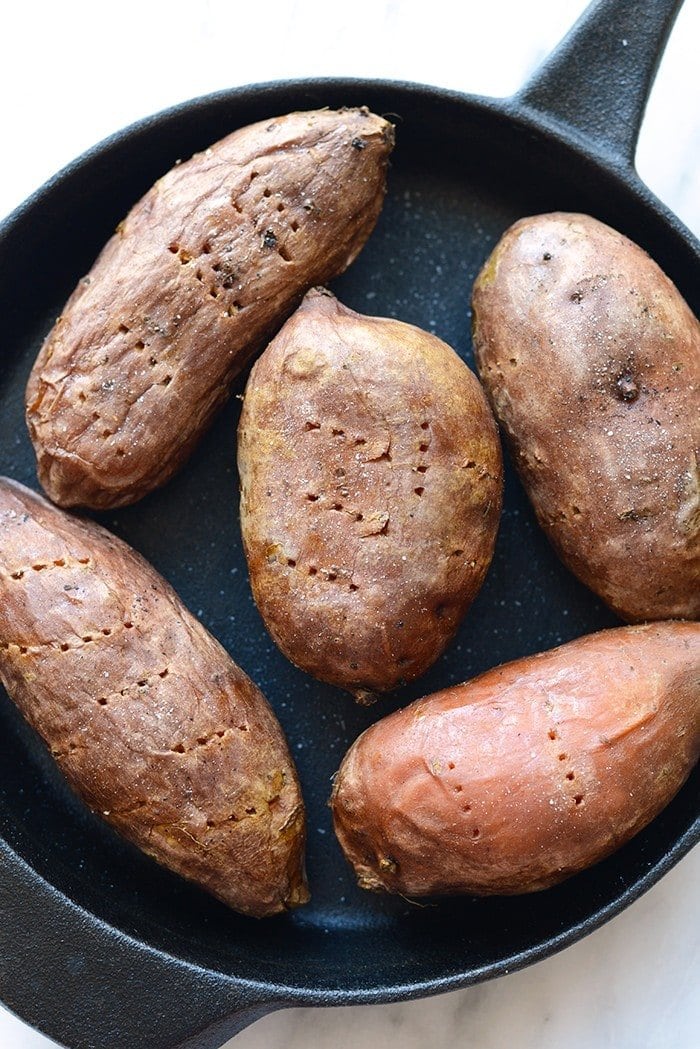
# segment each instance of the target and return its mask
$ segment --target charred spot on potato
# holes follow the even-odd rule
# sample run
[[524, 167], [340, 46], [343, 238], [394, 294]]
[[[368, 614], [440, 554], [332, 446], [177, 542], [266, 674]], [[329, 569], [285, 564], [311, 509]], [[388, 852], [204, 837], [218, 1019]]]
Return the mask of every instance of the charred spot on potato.
[[630, 403], [635, 401], [638, 397], [640, 391], [637, 383], [629, 372], [625, 372], [618, 377], [615, 382], [615, 390], [616, 394], [620, 400]]

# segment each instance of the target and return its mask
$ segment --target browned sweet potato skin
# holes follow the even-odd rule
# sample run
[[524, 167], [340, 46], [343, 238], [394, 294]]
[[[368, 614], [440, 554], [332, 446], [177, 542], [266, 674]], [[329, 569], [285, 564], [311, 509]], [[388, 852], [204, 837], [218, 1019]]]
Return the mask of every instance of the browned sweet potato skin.
[[38, 356], [27, 387], [27, 421], [37, 456], [40, 482], [55, 503], [103, 508], [130, 504], [169, 479], [186, 458], [229, 392], [232, 381], [253, 354], [296, 306], [305, 290], [342, 272], [357, 255], [374, 226], [383, 202], [387, 161], [393, 145], [393, 126], [364, 109], [294, 113], [241, 129], [167, 173], [132, 210], [74, 292]]
[[700, 747], [700, 624], [671, 622], [608, 630], [494, 669], [467, 683], [429, 696], [378, 722], [359, 737], [344, 760], [335, 782], [332, 804], [336, 833], [362, 887], [417, 896], [427, 894], [518, 894], [546, 888], [606, 857], [650, 822], [679, 790], [698, 758]]
[[520, 473], [542, 527], [568, 567], [626, 621], [700, 617], [700, 325], [672, 283], [640, 247], [590, 216], [557, 213], [524, 219], [507, 231], [484, 267], [474, 287], [474, 346], [481, 378], [508, 437]]
[[169, 585], [134, 551], [99, 526], [69, 516], [17, 483], [0, 479], [0, 679], [24, 716], [43, 738], [69, 782], [87, 804], [145, 852], [245, 914], [263, 917], [305, 902], [308, 897], [303, 867], [304, 811], [295, 769], [280, 727], [262, 694], [183, 605]]
[[315, 288], [256, 363], [247, 385], [239, 430], [242, 532], [255, 600], [274, 639], [291, 661], [319, 678], [357, 693], [387, 690], [422, 673], [442, 652], [482, 583], [492, 555], [501, 507], [502, 465], [496, 426], [478, 381], [453, 350], [434, 336], [399, 321], [362, 316], [342, 306], [330, 293]]

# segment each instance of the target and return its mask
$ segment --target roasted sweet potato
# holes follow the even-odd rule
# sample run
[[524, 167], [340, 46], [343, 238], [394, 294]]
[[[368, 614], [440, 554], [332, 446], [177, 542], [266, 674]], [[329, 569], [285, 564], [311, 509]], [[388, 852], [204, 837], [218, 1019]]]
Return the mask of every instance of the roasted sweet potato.
[[309, 286], [332, 279], [351, 263], [372, 231], [383, 202], [387, 162], [393, 143], [393, 126], [364, 109], [295, 113], [243, 128], [167, 173], [131, 211], [73, 294], [39, 354], [27, 386], [27, 422], [37, 455], [39, 478], [49, 497], [62, 506], [114, 507], [132, 503], [169, 479], [185, 460], [231, 389], [232, 380], [298, 303]]
[[610, 854], [648, 824], [675, 795], [696, 763], [700, 749], [700, 624], [669, 622], [608, 630], [492, 670], [469, 682], [429, 696], [378, 722], [361, 735], [345, 757], [335, 783], [332, 804], [336, 833], [362, 887], [417, 896], [428, 894], [519, 894], [547, 888]]
[[0, 678], [19, 709], [47, 744], [69, 783], [88, 805], [137, 846], [164, 865], [195, 882], [238, 911], [255, 916], [271, 915], [304, 902], [308, 897], [303, 868], [305, 821], [297, 775], [279, 724], [261, 693], [184, 606], [169, 585], [132, 549], [97, 525], [71, 517], [20, 485], [0, 479]]
[[329, 292], [315, 288], [256, 363], [246, 389], [239, 431], [242, 532], [254, 596], [269, 631], [288, 658], [315, 676], [367, 698], [367, 692], [385, 691], [420, 674], [441, 654], [480, 587], [491, 560], [501, 508], [502, 464], [496, 426], [478, 381], [453, 350], [436, 337], [397, 320], [366, 317], [342, 306]]
[[539, 521], [564, 563], [625, 621], [700, 617], [700, 324], [669, 279], [643, 250], [619, 233], [588, 216], [559, 213], [524, 219], [508, 229], [482, 270], [473, 290], [474, 346], [480, 374], [505, 433]]

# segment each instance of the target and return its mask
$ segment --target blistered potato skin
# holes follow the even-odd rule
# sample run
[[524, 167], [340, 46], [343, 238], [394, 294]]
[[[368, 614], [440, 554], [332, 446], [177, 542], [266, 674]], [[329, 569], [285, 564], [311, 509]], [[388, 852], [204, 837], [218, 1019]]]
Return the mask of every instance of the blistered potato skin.
[[241, 485], [241, 527], [254, 597], [272, 637], [290, 660], [313, 675], [365, 698], [365, 692], [385, 691], [422, 673], [443, 651], [481, 585], [492, 556], [501, 507], [502, 463], [496, 426], [478, 381], [452, 349], [434, 336], [402, 322], [356, 314], [323, 289], [314, 289], [257, 361], [247, 384], [239, 430], [238, 456]]
[[244, 914], [261, 917], [286, 910], [308, 900], [304, 871], [304, 810], [296, 772], [278, 721], [259, 690], [183, 605], [169, 585], [132, 549], [97, 525], [71, 517], [17, 483], [0, 478], [0, 679], [23, 715], [45, 741], [64, 775], [86, 804], [143, 851]]
[[336, 779], [331, 802], [336, 833], [362, 887], [413, 896], [440, 894], [520, 894], [544, 889], [603, 859], [648, 824], [677, 793], [696, 762], [700, 751], [700, 624], [668, 622], [608, 630], [497, 668], [465, 684], [428, 696], [376, 723], [359, 737], [344, 759]]
[[481, 377], [511, 446], [517, 466], [540, 523], [565, 564], [625, 621], [700, 617], [700, 325], [672, 283], [640, 247], [588, 215], [557, 213], [524, 219], [507, 230], [480, 274], [473, 293], [475, 354]]
[[228, 394], [234, 378], [315, 283], [331, 280], [353, 261], [373, 229], [384, 199], [386, 166], [393, 144], [393, 126], [364, 108], [294, 113], [243, 128], [168, 172], [133, 208], [72, 295], [39, 354], [27, 386], [27, 421], [37, 457], [39, 478], [49, 497], [59, 505], [104, 508], [130, 504], [167, 481], [186, 459]]

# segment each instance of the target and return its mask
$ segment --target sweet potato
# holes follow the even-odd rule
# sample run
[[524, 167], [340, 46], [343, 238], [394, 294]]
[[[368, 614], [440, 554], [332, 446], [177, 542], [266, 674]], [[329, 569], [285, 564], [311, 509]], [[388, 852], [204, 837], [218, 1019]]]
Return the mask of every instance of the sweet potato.
[[481, 585], [492, 557], [501, 506], [502, 464], [496, 426], [478, 381], [451, 348], [434, 336], [400, 321], [362, 316], [341, 305], [328, 291], [313, 289], [253, 367], [246, 389], [239, 431], [242, 533], [255, 600], [270, 632], [288, 658], [312, 674], [367, 699], [367, 692], [385, 691], [422, 673], [444, 650]]
[[304, 811], [295, 769], [279, 724], [260, 691], [185, 607], [168, 584], [132, 549], [97, 525], [71, 517], [20, 485], [0, 479], [0, 679], [24, 716], [43, 738], [69, 783], [88, 805], [127, 838], [164, 865], [198, 884], [238, 911], [255, 916], [273, 915], [308, 899], [303, 867]]
[[362, 887], [415, 896], [444, 893], [519, 894], [546, 888], [606, 857], [649, 823], [675, 795], [694, 766], [700, 751], [700, 624], [669, 622], [608, 630], [582, 638], [551, 651], [496, 668], [467, 683], [433, 694], [378, 722], [361, 735], [345, 757], [335, 783], [332, 804], [336, 833]]
[[37, 456], [40, 481], [50, 498], [62, 506], [114, 507], [132, 503], [168, 480], [186, 459], [229, 392], [232, 382], [253, 354], [282, 323], [311, 285], [327, 281], [344, 270], [359, 252], [373, 228], [383, 201], [387, 162], [393, 143], [393, 126], [364, 109], [294, 113], [243, 128], [168, 172], [133, 208], [72, 295], [38, 356], [27, 386], [27, 421]]
[[473, 293], [475, 354], [481, 377], [510, 443], [517, 466], [540, 523], [565, 564], [625, 621], [700, 618], [700, 324], [671, 282], [649, 256], [626, 237], [588, 216], [562, 213], [523, 219], [506, 232], [478, 277]]

